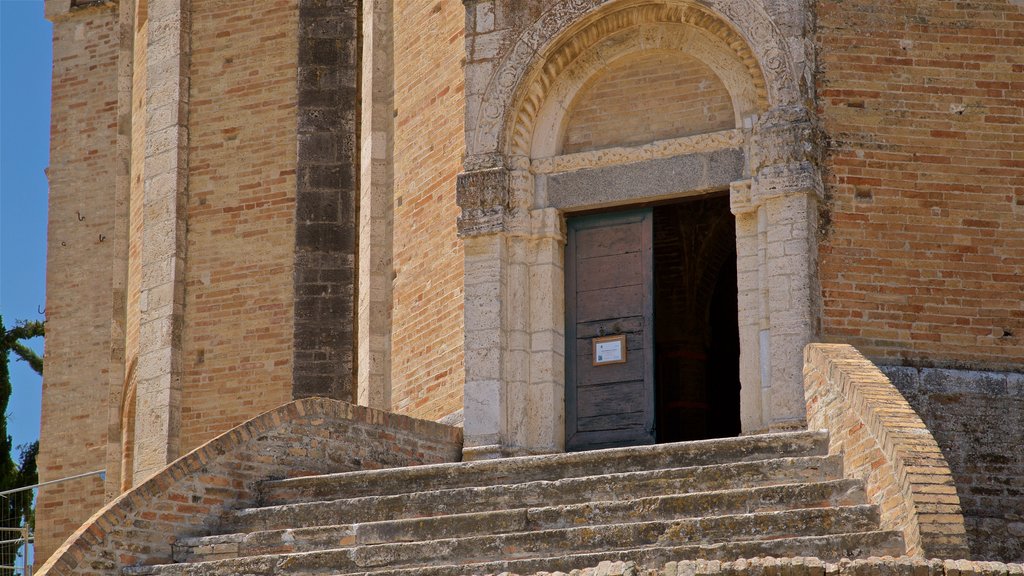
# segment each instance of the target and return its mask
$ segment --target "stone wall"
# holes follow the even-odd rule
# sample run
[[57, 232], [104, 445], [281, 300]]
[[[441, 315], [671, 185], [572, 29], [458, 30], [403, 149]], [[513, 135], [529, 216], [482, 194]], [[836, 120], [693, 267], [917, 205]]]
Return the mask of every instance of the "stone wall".
[[[49, 182], [49, 230], [47, 252], [46, 352], [38, 467], [40, 481], [49, 481], [105, 468], [107, 433], [106, 407], [111, 346], [111, 319], [113, 314], [112, 277], [118, 121], [118, 14], [116, 6], [108, 4], [71, 9], [69, 2], [46, 1], [46, 15], [53, 23], [54, 61], [53, 69]], [[43, 558], [104, 502], [104, 485], [100, 477], [91, 477], [41, 489], [37, 504], [36, 555]]]
[[974, 559], [1024, 562], [1024, 450], [1022, 446], [1024, 430], [1024, 374], [964, 371], [883, 366], [883, 370], [921, 416], [938, 443], [952, 471], [964, 515], [971, 555]]
[[882, 529], [903, 530], [908, 555], [921, 557], [966, 558], [968, 553], [964, 522], [951, 473], [936, 442], [920, 418], [879, 369], [849, 345], [810, 344], [806, 349], [804, 374], [809, 428], [830, 430], [830, 453], [843, 454], [845, 476], [864, 480], [869, 501], [880, 507]]
[[[298, 149], [294, 240], [286, 236], [271, 236], [267, 241], [286, 239], [281, 249], [286, 250], [290, 241], [294, 242], [294, 344], [293, 397], [324, 396], [347, 401], [355, 399], [355, 319], [356, 250], [359, 117], [359, 3], [353, 0], [300, 1], [298, 5]], [[294, 149], [293, 136], [282, 138], [281, 145]]]
[[821, 252], [821, 279], [824, 299], [823, 334], [827, 339], [851, 343], [867, 355], [884, 363], [992, 370], [1019, 370], [1024, 363], [1024, 302], [1019, 295], [1024, 266], [1024, 160], [1019, 152], [1024, 138], [1024, 83], [1024, 17], [1019, 1], [988, 0], [966, 3], [918, 2], [893, 3], [885, 0], [818, 0], [817, 37], [820, 65], [817, 77], [819, 111], [830, 140], [826, 181], [830, 201]]
[[394, 4], [394, 76], [395, 80], [394, 155], [394, 266], [392, 372], [392, 407], [400, 413], [431, 419], [441, 418], [462, 408], [463, 359], [462, 344], [463, 320], [462, 316], [463, 272], [462, 244], [456, 233], [456, 219], [459, 213], [455, 200], [456, 176], [460, 169], [463, 150], [464, 82], [463, 77], [465, 8], [460, 0], [403, 0]]
[[41, 568], [40, 575], [119, 574], [121, 567], [171, 561], [171, 544], [179, 537], [207, 534], [223, 510], [254, 504], [257, 494], [254, 484], [263, 479], [457, 461], [461, 452], [462, 437], [460, 429], [321, 398], [295, 401], [257, 417], [208, 442], [173, 463], [153, 477], [111, 502], [80, 527]]

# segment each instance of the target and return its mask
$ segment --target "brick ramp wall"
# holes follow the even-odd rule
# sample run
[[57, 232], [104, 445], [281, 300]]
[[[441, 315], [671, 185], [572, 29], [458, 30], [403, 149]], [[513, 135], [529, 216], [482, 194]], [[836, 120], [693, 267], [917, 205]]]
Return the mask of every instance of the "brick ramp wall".
[[119, 574], [122, 566], [170, 562], [171, 544], [179, 537], [206, 534], [224, 510], [253, 504], [255, 496], [254, 483], [262, 479], [456, 461], [461, 457], [462, 431], [456, 428], [327, 399], [315, 398], [292, 402], [246, 422], [192, 451], [132, 490], [126, 492], [91, 517], [43, 564], [38, 576], [82, 574]]
[[909, 555], [948, 558], [967, 558], [968, 552], [964, 521], [951, 472], [935, 440], [919, 416], [881, 371], [851, 346], [836, 344], [811, 344], [805, 349], [804, 374], [809, 429], [828, 429], [830, 433], [830, 453], [843, 453], [845, 476], [865, 480], [869, 500], [880, 506], [883, 529], [903, 530]]

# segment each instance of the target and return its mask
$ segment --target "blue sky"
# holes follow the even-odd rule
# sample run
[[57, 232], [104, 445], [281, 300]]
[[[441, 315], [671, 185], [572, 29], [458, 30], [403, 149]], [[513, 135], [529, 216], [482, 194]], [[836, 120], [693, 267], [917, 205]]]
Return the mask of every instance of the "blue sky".
[[[45, 304], [45, 272], [47, 205], [47, 184], [44, 172], [49, 160], [49, 142], [50, 77], [52, 65], [51, 26], [43, 17], [43, 0], [0, 0], [0, 313], [8, 327], [16, 320], [44, 319], [40, 313]], [[38, 439], [41, 381], [22, 361], [12, 361], [11, 367], [14, 390], [8, 413], [8, 426], [15, 446]], [[42, 342], [37, 340], [31, 345], [42, 353]]]

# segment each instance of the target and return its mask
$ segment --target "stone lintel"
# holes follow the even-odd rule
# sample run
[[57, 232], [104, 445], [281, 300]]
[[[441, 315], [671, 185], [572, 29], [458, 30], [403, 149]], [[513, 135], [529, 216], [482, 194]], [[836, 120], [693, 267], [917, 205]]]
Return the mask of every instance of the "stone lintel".
[[707, 192], [729, 188], [730, 184], [745, 177], [746, 159], [742, 148], [731, 148], [619, 165], [548, 175], [546, 187], [549, 206], [565, 210], [626, 204]]

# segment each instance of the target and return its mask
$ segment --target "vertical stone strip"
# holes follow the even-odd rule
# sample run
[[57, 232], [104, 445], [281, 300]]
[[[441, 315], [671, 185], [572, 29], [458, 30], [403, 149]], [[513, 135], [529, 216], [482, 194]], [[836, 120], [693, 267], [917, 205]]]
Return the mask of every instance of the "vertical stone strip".
[[738, 294], [738, 316], [740, 340], [740, 379], [742, 383], [740, 414], [742, 430], [746, 432], [756, 431], [765, 428], [762, 405], [762, 390], [760, 345], [762, 296], [760, 242], [758, 208], [751, 200], [751, 181], [734, 182], [731, 187], [731, 210], [736, 219], [737, 276]]
[[179, 455], [182, 319], [184, 308], [184, 283], [188, 158], [188, 72], [190, 37], [190, 0], [155, 2], [148, 7], [149, 31], [147, 37], [146, 106], [146, 136], [144, 165], [143, 224], [141, 253], [142, 271], [140, 306], [139, 370], [134, 475], [137, 483], [158, 471]]
[[391, 345], [393, 296], [394, 140], [394, 79], [393, 0], [364, 0], [362, 17], [362, 87], [361, 134], [365, 135], [361, 142], [359, 214], [358, 307], [357, 395], [359, 404], [386, 410], [391, 409]]
[[135, 32], [135, 2], [126, 1], [118, 3], [118, 38], [119, 46], [117, 70], [117, 133], [113, 231], [110, 240], [114, 254], [112, 259], [111, 342], [107, 412], [107, 442], [105, 496], [109, 501], [121, 492], [121, 464], [123, 455], [121, 421], [126, 371], [127, 295], [129, 208], [131, 169], [133, 52]]
[[805, 414], [802, 379], [802, 352], [804, 347], [816, 337], [820, 312], [820, 292], [817, 285], [817, 236], [818, 204], [823, 192], [819, 170], [820, 136], [810, 111], [800, 105], [774, 108], [766, 113], [753, 131], [754, 177], [751, 188], [751, 202], [758, 207], [758, 219], [764, 223], [764, 234], [759, 234], [758, 249], [762, 256], [759, 281], [763, 299], [760, 314], [762, 330], [759, 350], [761, 369], [763, 427], [782, 429], [804, 426]]
[[299, 7], [298, 93], [296, 222], [293, 398], [321, 396], [344, 400], [354, 399], [354, 362], [355, 350], [354, 309], [356, 266], [357, 178], [359, 119], [359, 2], [355, 0], [300, 0]]

